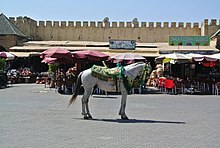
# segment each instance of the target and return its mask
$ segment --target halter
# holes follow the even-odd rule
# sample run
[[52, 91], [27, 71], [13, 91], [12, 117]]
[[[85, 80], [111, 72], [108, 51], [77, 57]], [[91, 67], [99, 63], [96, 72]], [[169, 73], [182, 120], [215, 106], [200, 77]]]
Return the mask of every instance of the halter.
[[150, 71], [149, 64], [146, 64], [145, 62], [145, 64], [140, 72], [141, 74], [139, 80], [142, 84], [144, 81], [145, 81], [147, 73], [148, 75]]

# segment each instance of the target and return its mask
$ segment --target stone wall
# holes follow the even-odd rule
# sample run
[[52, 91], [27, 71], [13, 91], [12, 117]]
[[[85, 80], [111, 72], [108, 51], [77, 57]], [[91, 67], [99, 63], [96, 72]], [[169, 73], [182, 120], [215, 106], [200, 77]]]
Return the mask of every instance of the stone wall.
[[206, 35], [211, 36], [217, 31], [220, 29], [220, 21], [219, 19], [218, 23], [216, 19], [211, 19], [211, 21], [209, 24], [208, 19], [205, 19], [202, 24], [202, 29], [201, 27], [202, 33], [201, 35]]
[[26, 17], [19, 17], [15, 18], [13, 17], [9, 17], [9, 20], [17, 26], [25, 35], [31, 39], [36, 40], [37, 40], [38, 33], [36, 31], [37, 25], [37, 21], [34, 20], [30, 18]]
[[0, 36], [0, 46], [1, 46], [8, 51], [10, 47], [15, 46], [17, 42], [17, 37], [10, 35], [2, 35], [4, 36]]
[[210, 36], [216, 32], [220, 27], [219, 22], [217, 24], [217, 20], [212, 19], [210, 24], [206, 18], [201, 24], [196, 22], [194, 23], [172, 22], [143, 22], [139, 23], [137, 22], [134, 24], [130, 22], [98, 22], [90, 21], [92, 22], [84, 21], [83, 22], [77, 21], [76, 22], [70, 21], [40, 21], [38, 22], [32, 19], [25, 17], [12, 18], [11, 16], [10, 20], [16, 25], [29, 37], [34, 40], [49, 40], [65, 41], [63, 40], [80, 41], [80, 40], [87, 41], [107, 42], [111, 39], [122, 39], [135, 40], [138, 42], [152, 43], [157, 42], [167, 42], [169, 36], [193, 36], [208, 35]]

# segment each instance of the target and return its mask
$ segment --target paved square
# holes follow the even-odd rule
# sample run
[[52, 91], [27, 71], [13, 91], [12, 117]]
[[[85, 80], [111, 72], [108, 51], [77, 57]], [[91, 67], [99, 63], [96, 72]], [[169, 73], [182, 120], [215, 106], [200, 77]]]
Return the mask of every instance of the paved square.
[[198, 96], [200, 95], [177, 95], [155, 94], [131, 95], [128, 96], [126, 112], [130, 120], [126, 121], [121, 120], [118, 114], [120, 103], [120, 96], [114, 95], [107, 97], [93, 96], [90, 100], [90, 109], [94, 119], [92, 120], [83, 120], [81, 114], [81, 101], [79, 96], [74, 104], [68, 108], [67, 107], [71, 95], [60, 95], [53, 90], [45, 89], [44, 85], [30, 84], [17, 84], [5, 89], [0, 89], [0, 147], [5, 148], [24, 148], [28, 147], [39, 148], [46, 147], [50, 148], [62, 147], [101, 148], [105, 147], [114, 148], [141, 148], [145, 147], [150, 148], [168, 148], [174, 147], [181, 148], [216, 148], [220, 147], [220, 96], [208, 95]]

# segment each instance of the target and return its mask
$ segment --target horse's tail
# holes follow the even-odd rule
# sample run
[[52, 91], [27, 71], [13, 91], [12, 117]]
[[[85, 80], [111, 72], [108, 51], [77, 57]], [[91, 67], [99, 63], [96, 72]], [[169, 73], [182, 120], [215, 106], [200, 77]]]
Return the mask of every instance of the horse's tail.
[[68, 107], [75, 101], [80, 89], [81, 84], [82, 84], [81, 78], [82, 74], [82, 71], [78, 76], [76, 83], [76, 85], [74, 93], [72, 96], [72, 98], [70, 99]]

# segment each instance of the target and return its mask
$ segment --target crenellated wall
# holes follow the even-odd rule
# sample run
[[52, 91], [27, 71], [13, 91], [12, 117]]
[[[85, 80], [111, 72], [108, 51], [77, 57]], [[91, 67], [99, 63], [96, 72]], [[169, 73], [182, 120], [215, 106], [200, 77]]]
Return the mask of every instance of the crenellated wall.
[[37, 21], [34, 20], [30, 18], [26, 17], [16, 17], [18, 18], [13, 17], [9, 17], [9, 20], [17, 26], [24, 34], [32, 39], [36, 39], [37, 34], [36, 29], [37, 25]]
[[133, 25], [131, 22], [114, 22], [110, 23], [110, 22], [106, 23], [100, 22], [83, 22], [75, 21], [77, 22], [69, 21], [70, 22], [61, 21], [61, 23], [54, 21], [55, 22], [48, 21], [44, 22], [40, 21], [37, 27], [36, 31], [38, 35], [40, 40], [69, 40], [102, 41], [109, 41], [109, 39], [124, 39], [135, 40], [139, 42], [167, 42], [169, 35], [201, 35], [201, 30], [198, 23], [194, 23], [191, 27], [191, 23], [187, 23], [184, 27], [184, 23], [178, 23], [173, 22], [169, 25], [168, 21], [164, 23], [158, 22], [157, 23], [151, 22], [147, 25], [147, 23], [143, 22], [140, 24], [137, 23]]
[[205, 35], [212, 36], [214, 33], [220, 29], [220, 20], [218, 20], [218, 23], [216, 19], [211, 19], [211, 22], [209, 23], [208, 19], [205, 19], [202, 23], [201, 31], [202, 29], [201, 35]]
[[20, 17], [16, 18], [9, 18], [12, 22], [20, 28], [26, 35], [34, 40], [55, 40], [59, 41], [68, 40], [77, 41], [81, 40], [86, 41], [94, 41], [107, 42], [111, 39], [124, 39], [135, 40], [138, 42], [152, 43], [157, 42], [167, 42], [169, 36], [193, 36], [208, 35], [210, 36], [216, 32], [220, 27], [220, 22], [217, 23], [217, 19], [212, 19], [210, 24], [206, 18], [201, 24], [196, 22], [194, 23], [172, 22], [143, 22], [139, 23], [123, 22], [107, 22], [105, 23], [100, 21], [96, 22], [92, 21], [91, 22], [85, 21], [81, 22], [81, 21], [48, 21], [40, 21], [38, 22], [32, 19], [25, 17]]

